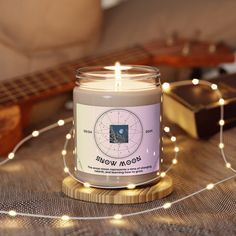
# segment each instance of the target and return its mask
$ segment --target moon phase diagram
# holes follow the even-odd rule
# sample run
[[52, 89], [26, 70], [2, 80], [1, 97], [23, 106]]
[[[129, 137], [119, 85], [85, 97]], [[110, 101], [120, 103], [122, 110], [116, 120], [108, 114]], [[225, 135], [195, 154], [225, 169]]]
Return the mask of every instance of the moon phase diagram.
[[139, 118], [132, 112], [124, 109], [112, 109], [103, 113], [97, 120], [95, 124], [94, 131], [95, 142], [102, 153], [109, 157], [118, 158], [118, 159], [127, 157], [134, 153], [139, 147], [142, 141], [143, 133], [143, 128]]

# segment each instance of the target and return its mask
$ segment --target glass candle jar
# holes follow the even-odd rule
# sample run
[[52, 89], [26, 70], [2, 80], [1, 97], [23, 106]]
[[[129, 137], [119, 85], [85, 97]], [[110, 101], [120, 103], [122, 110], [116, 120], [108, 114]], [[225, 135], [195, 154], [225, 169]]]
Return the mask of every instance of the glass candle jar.
[[76, 169], [75, 173], [78, 180], [99, 188], [120, 188], [132, 184], [136, 186], [157, 177], [160, 168], [161, 142], [162, 94], [159, 76], [159, 70], [153, 67], [143, 66], [124, 66], [117, 63], [115, 66], [99, 67], [88, 67], [79, 69], [76, 74], [77, 80], [73, 93], [74, 109], [75, 139], [75, 161]]

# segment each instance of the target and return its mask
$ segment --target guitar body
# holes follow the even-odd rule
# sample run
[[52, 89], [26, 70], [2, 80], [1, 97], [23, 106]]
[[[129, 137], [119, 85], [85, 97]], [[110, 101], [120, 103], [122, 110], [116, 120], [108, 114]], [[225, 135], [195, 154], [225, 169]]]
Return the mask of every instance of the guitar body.
[[22, 126], [21, 111], [19, 106], [15, 105], [12, 106], [0, 108], [0, 154], [3, 155], [7, 155], [14, 147], [19, 141], [21, 139], [22, 135]]
[[5, 107], [0, 108], [0, 156], [7, 156], [8, 153], [12, 151], [15, 146], [21, 139], [24, 135], [24, 128], [30, 125], [34, 125], [51, 116], [61, 108], [70, 97], [66, 94], [61, 94], [54, 97], [51, 97], [39, 102], [35, 103], [29, 102], [31, 101], [26, 102], [22, 105], [16, 105]]

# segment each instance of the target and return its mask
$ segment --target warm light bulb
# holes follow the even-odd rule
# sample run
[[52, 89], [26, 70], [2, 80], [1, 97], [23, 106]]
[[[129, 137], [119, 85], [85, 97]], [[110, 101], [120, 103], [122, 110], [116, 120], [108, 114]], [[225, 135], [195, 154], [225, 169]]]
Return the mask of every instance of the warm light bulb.
[[68, 133], [66, 136], [66, 138], [67, 140], [71, 139], [71, 134]]
[[64, 167], [64, 172], [67, 173], [69, 172], [69, 168], [68, 167]]
[[91, 185], [87, 182], [86, 181], [83, 185], [85, 186], [83, 187], [89, 188]]
[[16, 211], [12, 210], [11, 210], [7, 213], [11, 216], [13, 216], [13, 217], [17, 215]]
[[71, 218], [67, 215], [64, 215], [60, 218], [64, 221], [67, 221]]
[[210, 190], [214, 188], [214, 184], [212, 183], [211, 183], [207, 185], [206, 188], [206, 189]]
[[165, 128], [164, 126], [164, 130], [166, 133], [170, 132], [170, 128], [166, 126]]
[[175, 147], [174, 150], [175, 152], [179, 152], [179, 147]]
[[177, 164], [177, 159], [173, 159], [172, 162], [173, 164]]
[[222, 126], [226, 123], [225, 122], [222, 118], [219, 122], [219, 125]]
[[164, 204], [163, 207], [165, 209], [166, 209], [170, 208], [172, 204], [169, 202], [168, 202]]
[[63, 156], [67, 154], [67, 152], [64, 148], [61, 152], [61, 153]]
[[219, 143], [219, 148], [222, 149], [224, 148], [224, 144], [223, 143]]
[[222, 105], [224, 105], [225, 102], [223, 98], [220, 98], [219, 100], [219, 104]]
[[8, 154], [8, 159], [13, 159], [15, 155], [13, 152], [12, 152]]
[[169, 92], [170, 90], [170, 84], [166, 82], [165, 82], [162, 84], [162, 88], [164, 92]]
[[172, 142], [175, 142], [176, 141], [176, 137], [174, 136], [172, 136], [171, 139]]
[[227, 161], [226, 166], [227, 168], [231, 168], [231, 164], [228, 162]]
[[112, 217], [117, 220], [118, 220], [122, 218], [122, 215], [120, 214], [116, 214]]
[[199, 79], [196, 79], [196, 78], [192, 80], [193, 85], [195, 85], [199, 84]]
[[35, 137], [37, 137], [39, 135], [39, 131], [36, 130], [32, 132], [32, 136]]
[[161, 172], [160, 176], [162, 177], [162, 178], [166, 176], [166, 173], [165, 172]]
[[58, 120], [58, 122], [57, 122], [59, 126], [63, 126], [65, 124], [64, 120]]
[[127, 187], [129, 189], [133, 189], [137, 186], [134, 184], [128, 184]]
[[216, 84], [212, 84], [211, 86], [212, 90], [217, 90], [218, 86]]

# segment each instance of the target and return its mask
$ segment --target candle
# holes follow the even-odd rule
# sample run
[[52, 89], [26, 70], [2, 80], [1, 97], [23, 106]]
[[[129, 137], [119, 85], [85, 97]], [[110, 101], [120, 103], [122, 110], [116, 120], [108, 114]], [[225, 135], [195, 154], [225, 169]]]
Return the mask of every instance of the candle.
[[129, 185], [147, 181], [155, 177], [160, 168], [160, 150], [161, 140], [160, 136], [161, 118], [161, 105], [162, 93], [159, 81], [159, 73], [157, 69], [145, 66], [122, 66], [117, 62], [115, 66], [99, 67], [89, 67], [79, 69], [77, 73], [77, 86], [73, 90], [74, 110], [75, 134], [75, 153], [76, 175], [79, 180], [101, 187], [116, 187]]

